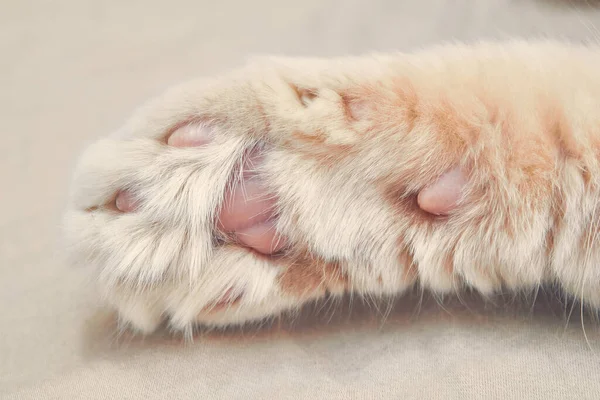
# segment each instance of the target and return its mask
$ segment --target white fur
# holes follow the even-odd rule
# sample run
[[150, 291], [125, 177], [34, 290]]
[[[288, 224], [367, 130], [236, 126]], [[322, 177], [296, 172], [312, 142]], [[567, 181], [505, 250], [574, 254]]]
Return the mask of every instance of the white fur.
[[[421, 285], [441, 293], [469, 286], [489, 295], [503, 286], [513, 289], [533, 289], [546, 282], [559, 282], [568, 292], [597, 307], [600, 303], [599, 239], [594, 234], [584, 246], [577, 244], [599, 219], [597, 202], [600, 171], [595, 144], [600, 137], [600, 52], [596, 49], [549, 42], [500, 44], [448, 45], [411, 55], [385, 55], [328, 60], [296, 59], [265, 59], [217, 79], [195, 81], [178, 86], [139, 110], [123, 129], [91, 146], [83, 155], [75, 175], [70, 207], [65, 219], [72, 260], [96, 272], [102, 292], [128, 322], [141, 331], [152, 332], [165, 316], [177, 330], [197, 322], [213, 325], [237, 324], [278, 314], [322, 295], [316, 291], [299, 296], [284, 292], [277, 281], [283, 267], [236, 246], [217, 244], [214, 222], [227, 186], [233, 183], [246, 150], [254, 146], [264, 146], [265, 161], [261, 173], [278, 197], [279, 230], [293, 245], [305, 245], [316, 258], [340, 262], [354, 292], [372, 295], [399, 293], [414, 282], [403, 277], [407, 266], [401, 264], [398, 237], [412, 255]], [[410, 131], [404, 122], [371, 130], [377, 120], [397, 112], [392, 108], [377, 111], [377, 101], [356, 99], [350, 106], [352, 122], [344, 112], [342, 93], [370, 85], [392, 99], [400, 81], [412, 84], [425, 110], [447, 100], [459, 115], [479, 127], [478, 136], [457, 159], [451, 157], [439, 138], [436, 125], [423, 116]], [[411, 215], [399, 215], [382, 194], [381, 182], [397, 176], [407, 194], [414, 193], [457, 162], [472, 166], [463, 205], [447, 219], [416, 223]], [[550, 103], [563, 113], [581, 153], [576, 159], [561, 156], [561, 143], [550, 144], [546, 153], [556, 164], [544, 177], [553, 191], [535, 193], [522, 190], [523, 171], [510, 165], [520, 145], [552, 134], [539, 130], [544, 117], [538, 111]], [[217, 136], [211, 144], [196, 148], [171, 148], [163, 140], [176, 125], [186, 121], [211, 125]], [[315, 156], [318, 149], [294, 136], [298, 132], [310, 138], [325, 134], [323, 146], [352, 145], [356, 152], [321, 163], [325, 155]], [[105, 207], [120, 189], [130, 189], [141, 201], [138, 211], [124, 214]], [[202, 312], [229, 290], [243, 295], [239, 304], [218, 312]], [[492, 122], [491, 109], [510, 115], [517, 128], [507, 133]], [[293, 87], [316, 90], [316, 98], [299, 98]], [[558, 226], [553, 206], [563, 199], [564, 217]], [[556, 227], [553, 249], [546, 248], [548, 232]], [[422, 171], [422, 179], [405, 179], [408, 170]], [[492, 106], [482, 104], [480, 93], [488, 93]], [[587, 186], [582, 177], [584, 167], [592, 180]]]

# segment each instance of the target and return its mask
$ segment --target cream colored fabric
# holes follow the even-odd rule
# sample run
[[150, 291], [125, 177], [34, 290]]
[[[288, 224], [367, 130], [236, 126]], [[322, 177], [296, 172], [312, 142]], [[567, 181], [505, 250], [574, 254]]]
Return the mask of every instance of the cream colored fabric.
[[392, 50], [405, 50], [445, 40], [511, 36], [528, 37], [550, 36], [582, 40], [599, 37], [600, 10], [583, 2], [540, 0], [420, 0], [306, 0], [298, 2], [267, 0], [184, 1], [115, 1], [67, 0], [41, 2], [8, 0], [2, 3], [0, 15], [1, 144], [0, 171], [0, 314], [3, 318], [0, 334], [0, 399], [263, 399], [297, 399], [544, 398], [600, 399], [600, 337], [597, 324], [587, 321], [585, 340], [577, 306], [566, 324], [569, 310], [556, 303], [548, 306], [541, 294], [537, 310], [511, 304], [507, 312], [469, 299], [470, 309], [451, 303], [442, 310], [430, 299], [421, 304], [417, 295], [400, 301], [383, 326], [359, 305], [337, 312], [328, 326], [327, 309], [321, 318], [307, 318], [265, 331], [209, 335], [188, 346], [170, 340], [133, 340], [126, 336], [115, 339], [111, 316], [94, 302], [84, 271], [71, 269], [61, 260], [59, 226], [70, 172], [78, 152], [89, 141], [119, 126], [138, 104], [175, 82], [237, 66], [251, 55], [267, 53], [328, 56]]

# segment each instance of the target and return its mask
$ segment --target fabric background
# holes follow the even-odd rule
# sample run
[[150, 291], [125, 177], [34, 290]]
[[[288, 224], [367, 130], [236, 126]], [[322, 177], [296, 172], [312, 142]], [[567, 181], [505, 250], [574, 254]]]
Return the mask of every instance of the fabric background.
[[172, 83], [238, 66], [253, 54], [271, 54], [329, 56], [393, 50], [408, 50], [442, 41], [509, 37], [560, 37], [578, 40], [599, 38], [600, 9], [585, 2], [517, 0], [253, 0], [135, 0], [113, 1], [75, 0], [4, 0], [0, 8], [0, 133], [0, 317], [0, 398], [7, 399], [458, 399], [474, 398], [521, 399], [600, 399], [600, 339], [597, 322], [585, 321], [586, 340], [577, 305], [569, 319], [570, 306], [555, 300], [552, 293], [541, 293], [534, 309], [520, 299], [506, 298], [500, 306], [469, 299], [438, 306], [434, 300], [413, 295], [400, 300], [388, 316], [384, 307], [379, 314], [360, 304], [340, 305], [337, 312], [309, 310], [292, 323], [261, 330], [205, 334], [190, 345], [165, 338], [138, 340], [125, 335], [116, 338], [113, 315], [96, 304], [84, 271], [67, 267], [60, 253], [59, 226], [71, 169], [79, 151], [91, 140], [118, 127], [136, 106]]

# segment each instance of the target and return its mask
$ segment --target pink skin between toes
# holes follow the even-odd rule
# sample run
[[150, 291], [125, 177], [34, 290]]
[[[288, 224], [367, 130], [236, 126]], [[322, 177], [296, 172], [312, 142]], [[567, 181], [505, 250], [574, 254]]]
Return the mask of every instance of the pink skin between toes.
[[[271, 212], [276, 200], [268, 194], [261, 183], [260, 178], [253, 174], [247, 173], [231, 192], [224, 195], [226, 199], [218, 218], [218, 227], [224, 232], [232, 234], [238, 242], [263, 254], [272, 254], [277, 252], [285, 246], [285, 239], [278, 236], [276, 231], [274, 218]], [[456, 206], [461, 196], [462, 190], [467, 180], [465, 174], [459, 169], [454, 169], [446, 173], [430, 186], [422, 190], [418, 196], [418, 204], [424, 211], [437, 215], [445, 215], [452, 211]], [[187, 125], [180, 128], [169, 137], [167, 143], [172, 146], [179, 147], [194, 147], [209, 144], [212, 138], [212, 133], [208, 127], [201, 125]], [[130, 193], [126, 191], [122, 191], [117, 194], [115, 205], [122, 212], [134, 212], [137, 206]], [[254, 164], [259, 163], [259, 159], [255, 158], [248, 161]]]

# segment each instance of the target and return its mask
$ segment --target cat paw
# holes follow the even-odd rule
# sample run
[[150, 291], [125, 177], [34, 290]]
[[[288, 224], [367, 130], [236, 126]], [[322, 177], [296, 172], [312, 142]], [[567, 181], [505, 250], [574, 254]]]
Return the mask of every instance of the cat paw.
[[[534, 287], [549, 279], [549, 241], [556, 222], [551, 216], [556, 196], [552, 183], [558, 180], [554, 143], [536, 133], [552, 121], [527, 109], [534, 103], [537, 76], [521, 61], [512, 64], [503, 57], [506, 48], [498, 47], [496, 53], [483, 45], [479, 48], [451, 48], [417, 56], [400, 55], [326, 60], [310, 59], [267, 59], [216, 79], [191, 82], [178, 86], [144, 107], [118, 132], [93, 144], [83, 155], [77, 169], [66, 223], [72, 259], [96, 272], [102, 290], [124, 319], [143, 332], [151, 332], [163, 319], [179, 330], [194, 324], [231, 325], [274, 316], [318, 298], [350, 292], [372, 296], [393, 296], [416, 282], [441, 294], [469, 287], [488, 295], [502, 288]], [[249, 249], [223, 228], [219, 218], [229, 197], [249, 173], [258, 178], [270, 198], [271, 214], [263, 221], [276, 221], [271, 227], [287, 241], [272, 258]], [[442, 218], [430, 214], [418, 207], [429, 202], [427, 186], [441, 177], [455, 183], [458, 170], [465, 172], [461, 195], [451, 200], [454, 210]], [[533, 86], [516, 101], [503, 82], [494, 78], [496, 64], [505, 62], [516, 83]], [[188, 133], [202, 131], [206, 140], [191, 147], [177, 142]], [[517, 123], [530, 115], [537, 116], [521, 128]]]
[[[317, 195], [309, 185], [323, 167], [315, 165], [298, 149], [326, 132], [339, 137], [333, 142], [346, 141], [343, 124], [330, 121], [328, 117], [343, 117], [336, 108], [340, 98], [325, 90], [320, 98], [311, 90], [299, 88], [284, 77], [290, 71], [278, 62], [248, 67], [219, 79], [190, 82], [175, 88], [140, 109], [124, 127], [112, 135], [97, 141], [84, 152], [76, 169], [68, 212], [65, 221], [71, 259], [96, 273], [95, 278], [108, 302], [117, 308], [122, 319], [141, 332], [151, 332], [166, 318], [174, 328], [183, 329], [195, 323], [214, 325], [234, 324], [276, 315], [331, 292], [341, 293], [350, 287], [340, 259], [327, 260], [311, 251], [305, 232], [295, 229], [304, 210], [297, 210], [298, 203], [315, 199], [294, 198], [298, 189], [312, 197]], [[268, 258], [247, 248], [243, 238], [234, 237], [224, 229], [223, 211], [232, 196], [248, 196], [246, 185], [235, 189], [240, 181], [247, 181], [249, 175], [259, 178], [279, 200], [267, 199], [277, 217], [277, 226], [268, 227], [286, 233], [291, 241], [285, 251]], [[278, 240], [264, 250], [270, 253], [283, 247]], [[303, 169], [307, 174], [298, 182], [289, 184]], [[268, 217], [257, 215], [252, 222], [271, 222]], [[306, 111], [312, 101], [324, 103]]]

